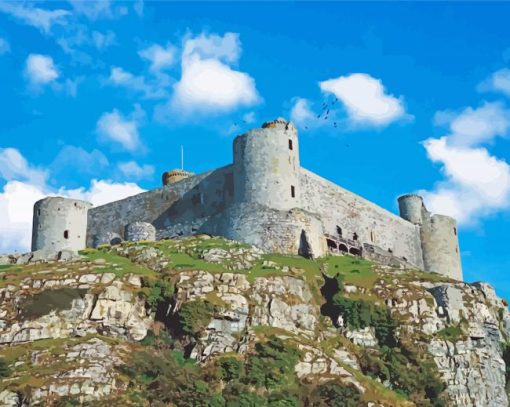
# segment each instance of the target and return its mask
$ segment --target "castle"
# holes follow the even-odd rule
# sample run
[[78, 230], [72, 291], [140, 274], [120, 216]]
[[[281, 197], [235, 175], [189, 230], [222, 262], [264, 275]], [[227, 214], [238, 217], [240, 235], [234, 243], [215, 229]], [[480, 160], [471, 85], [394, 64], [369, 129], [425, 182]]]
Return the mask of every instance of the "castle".
[[235, 138], [233, 145], [233, 164], [197, 175], [179, 170], [163, 173], [163, 187], [94, 208], [88, 202], [58, 197], [49, 197], [37, 202], [34, 207], [32, 250], [75, 250], [127, 240], [165, 239], [202, 233], [220, 236], [254, 245], [267, 252], [277, 252], [317, 257], [333, 253], [345, 253], [370, 259], [383, 264], [401, 265], [444, 275], [462, 281], [456, 221], [450, 217], [430, 214], [426, 209], [420, 196], [411, 194], [398, 198], [400, 217], [354, 194], [301, 167], [299, 157], [299, 142], [296, 127], [283, 119], [276, 119]]

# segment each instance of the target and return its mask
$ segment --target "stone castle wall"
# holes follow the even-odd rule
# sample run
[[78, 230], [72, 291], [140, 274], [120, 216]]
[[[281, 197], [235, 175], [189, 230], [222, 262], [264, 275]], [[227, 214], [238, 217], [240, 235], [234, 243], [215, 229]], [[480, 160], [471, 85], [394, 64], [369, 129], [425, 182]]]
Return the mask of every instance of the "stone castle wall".
[[307, 170], [302, 168], [300, 177], [302, 209], [317, 214], [322, 220], [325, 234], [338, 235], [337, 227], [341, 227], [342, 237], [352, 240], [355, 233], [360, 242], [377, 246], [399, 258], [403, 259], [423, 270], [423, 261], [420, 237], [420, 228], [392, 213], [358, 196]]
[[112, 233], [124, 238], [124, 225], [137, 221], [151, 223], [156, 229], [156, 237], [160, 239], [180, 235], [189, 235], [196, 231], [212, 216], [223, 211], [232, 200], [233, 194], [233, 184], [232, 165], [181, 180], [165, 187], [149, 191], [89, 210], [88, 217], [87, 245], [92, 247], [97, 240], [103, 242], [102, 236]]
[[255, 246], [266, 252], [288, 253], [295, 254], [300, 253], [303, 245], [303, 232], [305, 233], [311, 254], [315, 256], [322, 256], [326, 254], [327, 250], [323, 236], [322, 222], [317, 216], [297, 208], [290, 210], [282, 210], [272, 209], [256, 203], [235, 203], [224, 212], [209, 220], [202, 228], [202, 232], [223, 236], [229, 239], [241, 241]]

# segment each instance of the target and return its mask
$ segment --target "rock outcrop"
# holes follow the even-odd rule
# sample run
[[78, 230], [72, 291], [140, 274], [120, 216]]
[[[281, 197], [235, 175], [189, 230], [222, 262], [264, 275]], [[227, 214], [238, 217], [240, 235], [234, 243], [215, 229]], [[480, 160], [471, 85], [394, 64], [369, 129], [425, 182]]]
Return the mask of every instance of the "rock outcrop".
[[[466, 284], [401, 268], [374, 266], [351, 257], [313, 260], [265, 254], [235, 242], [217, 241], [205, 237], [139, 244], [125, 242], [117, 246], [85, 251], [81, 256], [39, 257], [35, 254], [24, 256], [7, 256], [0, 259], [6, 265], [0, 268], [0, 376], [3, 362], [8, 372], [0, 385], [0, 406], [54, 405], [59, 400], [78, 400], [81, 404], [101, 400], [119, 400], [134, 391], [126, 367], [136, 354], [154, 346], [170, 346], [206, 367], [228, 354], [242, 359], [253, 353], [256, 345], [272, 337], [280, 338], [294, 348], [299, 356], [293, 369], [297, 381], [309, 387], [333, 382], [354, 388], [366, 405], [393, 406], [430, 405], [421, 401], [426, 395], [418, 392], [407, 400], [393, 393], [398, 387], [392, 372], [391, 359], [385, 359], [386, 346], [407, 346], [415, 354], [413, 363], [423, 363], [444, 386], [444, 405], [472, 407], [508, 406], [505, 354], [510, 336], [510, 311], [491, 286], [483, 283]], [[182, 310], [190, 303], [208, 303], [203, 325], [193, 332], [183, 331]], [[383, 328], [394, 332], [396, 345], [385, 345], [379, 322], [361, 314], [354, 320], [352, 310], [363, 306], [368, 310], [384, 310], [391, 323]], [[330, 299], [341, 294], [345, 303], [339, 314], [332, 318], [325, 307]], [[342, 287], [335, 293], [325, 293], [327, 276], [342, 276]], [[171, 336], [163, 345], [151, 345], [162, 331]], [[377, 371], [384, 366], [390, 376]]]

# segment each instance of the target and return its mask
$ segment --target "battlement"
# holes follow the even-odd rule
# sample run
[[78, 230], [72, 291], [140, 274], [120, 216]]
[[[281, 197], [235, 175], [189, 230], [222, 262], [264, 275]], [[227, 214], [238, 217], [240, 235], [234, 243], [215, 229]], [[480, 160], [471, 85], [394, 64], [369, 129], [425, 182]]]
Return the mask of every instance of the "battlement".
[[162, 174], [162, 182], [163, 186], [169, 185], [177, 182], [181, 180], [192, 176], [195, 175], [194, 173], [182, 170], [183, 169], [172, 169], [174, 170], [167, 171]]
[[268, 128], [282, 129], [296, 133], [297, 133], [297, 130], [293, 124], [293, 123], [288, 121], [281, 117], [274, 120], [265, 122], [261, 125], [263, 129]]

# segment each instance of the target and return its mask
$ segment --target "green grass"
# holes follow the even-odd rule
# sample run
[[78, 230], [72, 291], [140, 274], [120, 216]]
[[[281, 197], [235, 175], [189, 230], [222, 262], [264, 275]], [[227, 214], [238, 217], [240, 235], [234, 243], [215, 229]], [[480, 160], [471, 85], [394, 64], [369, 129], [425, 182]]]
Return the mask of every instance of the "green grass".
[[464, 339], [465, 335], [463, 332], [462, 328], [458, 325], [457, 326], [453, 326], [447, 327], [439, 331], [434, 335], [437, 337], [452, 342], [456, 342]]
[[[146, 276], [156, 276], [157, 273], [149, 269], [132, 262], [128, 259], [124, 257], [101, 250], [96, 250], [89, 249], [79, 252], [92, 262], [97, 259], [105, 259], [109, 264], [102, 268], [97, 266], [94, 271], [97, 273], [113, 273], [120, 278], [129, 273]], [[113, 266], [114, 263], [118, 266]]]
[[344, 278], [344, 283], [355, 285], [359, 287], [363, 287], [370, 290], [379, 277], [373, 270], [373, 263], [369, 261], [360, 258], [349, 256], [332, 256], [317, 260], [326, 266], [327, 274], [334, 277], [339, 272]]
[[4, 265], [0, 265], [0, 270], [4, 270], [7, 269], [14, 267], [14, 265], [12, 264], [8, 264]]
[[19, 310], [19, 316], [21, 320], [33, 320], [48, 314], [53, 310], [58, 311], [66, 310], [70, 309], [74, 300], [81, 298], [84, 296], [87, 290], [83, 289], [79, 289], [64, 287], [66, 288], [51, 289], [45, 290], [27, 298], [23, 302]]
[[[311, 291], [316, 303], [321, 305], [322, 301], [322, 296], [320, 292], [320, 288], [323, 284], [323, 279], [320, 272], [320, 266], [318, 261], [311, 260], [297, 255], [269, 254], [263, 256], [263, 260], [271, 261], [281, 266], [285, 266], [303, 270], [302, 277], [304, 279]], [[295, 277], [299, 276], [290, 272], [286, 273], [276, 270], [274, 271], [277, 275], [287, 275]], [[263, 271], [259, 271], [260, 276], [268, 274], [263, 274]]]
[[174, 251], [173, 252], [171, 248], [163, 247], [158, 248], [167, 256], [172, 263], [172, 268], [179, 271], [196, 270], [202, 270], [207, 271], [213, 273], [219, 273], [227, 271], [224, 266], [218, 263], [209, 263], [202, 259], [195, 258], [190, 255], [186, 253], [178, 252]]

